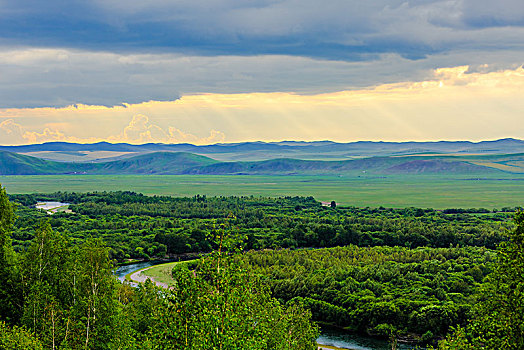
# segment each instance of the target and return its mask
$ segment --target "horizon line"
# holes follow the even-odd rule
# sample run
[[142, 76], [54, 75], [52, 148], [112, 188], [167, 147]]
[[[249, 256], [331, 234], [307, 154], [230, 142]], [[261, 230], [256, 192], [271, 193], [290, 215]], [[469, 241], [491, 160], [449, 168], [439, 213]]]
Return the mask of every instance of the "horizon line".
[[488, 139], [476, 141], [462, 139], [454, 140], [436, 140], [416, 141], [412, 140], [404, 141], [370, 140], [363, 140], [343, 142], [328, 140], [329, 139], [321, 140], [306, 141], [304, 140], [292, 140], [270, 141], [254, 140], [250, 141], [228, 142], [223, 142], [208, 144], [200, 144], [200, 145], [184, 142], [186, 143], [165, 143], [159, 142], [137, 143], [118, 142], [116, 143], [102, 140], [97, 142], [91, 142], [83, 143], [57, 140], [40, 143], [33, 143], [13, 145], [0, 145], [0, 147], [21, 147], [41, 145], [52, 144], [90, 145], [104, 144], [117, 145], [142, 146], [151, 145], [161, 145], [170, 146], [181, 145], [198, 147], [215, 146], [221, 146], [258, 143], [267, 144], [292, 143], [306, 143], [310, 144], [315, 143], [351, 144], [362, 143], [390, 143], [394, 144], [411, 143], [443, 143], [447, 142], [452, 143], [465, 143], [478, 144], [486, 142], [513, 141], [519, 141], [524, 142], [524, 139], [521, 139], [513, 137], [504, 137], [506, 138], [492, 139]]

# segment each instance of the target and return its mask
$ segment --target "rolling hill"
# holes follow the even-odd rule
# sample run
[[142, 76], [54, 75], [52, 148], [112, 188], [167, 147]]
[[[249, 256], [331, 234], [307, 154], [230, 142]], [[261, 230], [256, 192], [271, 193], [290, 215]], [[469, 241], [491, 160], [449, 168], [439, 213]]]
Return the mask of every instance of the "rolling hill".
[[179, 174], [187, 169], [199, 166], [203, 166], [215, 163], [215, 160], [202, 156], [189, 153], [179, 152], [159, 152], [137, 156], [123, 160], [100, 163], [71, 163], [43, 160], [38, 158], [2, 151], [0, 151], [0, 175], [37, 175], [60, 174], [98, 174], [102, 175], [109, 174]]
[[524, 162], [524, 155], [501, 156], [497, 159], [493, 156], [482, 157], [477, 155], [473, 160], [469, 160], [465, 157], [451, 156], [407, 156], [373, 157], [350, 160], [326, 161], [282, 158], [260, 161], [242, 162], [221, 162], [205, 156], [184, 152], [158, 152], [143, 154], [125, 159], [98, 163], [62, 162], [51, 161], [9, 152], [0, 151], [0, 175], [36, 175], [59, 174], [90, 174], [105, 175], [128, 174], [219, 175], [314, 175], [318, 174], [329, 175], [369, 173], [374, 174], [486, 174], [506, 171], [504, 167], [512, 167], [513, 172], [524, 172], [518, 165]]
[[436, 159], [427, 160], [423, 159], [413, 159], [409, 157], [375, 157], [362, 159], [342, 161], [315, 161], [291, 159], [277, 159], [255, 162], [223, 162], [201, 167], [190, 168], [182, 174], [203, 175], [298, 175], [307, 174], [311, 175], [318, 174], [328, 175], [365, 173], [384, 174], [484, 174], [501, 171], [493, 168], [474, 164], [458, 160], [452, 161]]
[[[0, 175], [31, 175], [54, 174], [63, 174], [74, 173], [76, 168], [75, 164], [49, 161], [34, 157], [27, 156], [20, 154], [3, 151], [0, 151]], [[86, 171], [89, 167], [88, 164], [83, 165]]]
[[195, 167], [204, 166], [217, 163], [217, 161], [207, 157], [190, 153], [182, 152], [156, 152], [153, 153], [141, 155], [126, 159], [102, 163], [96, 163], [97, 167], [97, 172], [101, 174], [180, 174], [187, 170]]
[[497, 172], [497, 170], [492, 168], [461, 161], [448, 161], [437, 159], [431, 159], [427, 160], [423, 159], [414, 160], [395, 165], [385, 170], [385, 173], [408, 174], [418, 174], [423, 173], [430, 174], [479, 174]]
[[83, 144], [60, 142], [15, 146], [0, 146], [0, 150], [34, 156], [49, 160], [72, 162], [103, 162], [131, 157], [142, 154], [161, 152], [186, 152], [203, 155], [221, 161], [255, 161], [282, 158], [317, 160], [346, 160], [360, 158], [431, 154], [436, 155], [487, 155], [520, 153], [524, 152], [524, 141], [510, 138], [491, 141], [473, 142], [467, 141], [413, 142], [382, 142], [362, 141], [346, 143], [340, 143], [329, 141], [316, 141], [312, 142], [296, 141], [224, 143], [211, 145], [171, 144], [150, 143], [138, 145], [122, 143], [113, 144], [106, 142]]

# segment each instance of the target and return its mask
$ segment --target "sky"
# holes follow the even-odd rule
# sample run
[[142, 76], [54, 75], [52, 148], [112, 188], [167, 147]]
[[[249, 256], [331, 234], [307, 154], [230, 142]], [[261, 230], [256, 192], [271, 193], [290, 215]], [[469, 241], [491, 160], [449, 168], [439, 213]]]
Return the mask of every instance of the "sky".
[[87, 143], [101, 141], [139, 143], [150, 142], [208, 144], [222, 142], [300, 140], [371, 141], [488, 140], [510, 137], [524, 139], [524, 39], [524, 3], [520, 0], [387, 0], [204, 0], [113, 0], [69, 1], [0, 0], [0, 144], [9, 145], [62, 141]]

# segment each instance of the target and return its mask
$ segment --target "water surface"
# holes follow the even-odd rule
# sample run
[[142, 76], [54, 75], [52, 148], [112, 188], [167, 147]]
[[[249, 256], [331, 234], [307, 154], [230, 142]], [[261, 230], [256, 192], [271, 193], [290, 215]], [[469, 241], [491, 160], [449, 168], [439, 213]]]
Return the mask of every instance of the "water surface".
[[[344, 332], [344, 331], [327, 327], [321, 327], [321, 334], [317, 341], [319, 344], [354, 350], [390, 350], [391, 346], [387, 341]], [[403, 350], [413, 349], [414, 345], [398, 344], [396, 349]]]

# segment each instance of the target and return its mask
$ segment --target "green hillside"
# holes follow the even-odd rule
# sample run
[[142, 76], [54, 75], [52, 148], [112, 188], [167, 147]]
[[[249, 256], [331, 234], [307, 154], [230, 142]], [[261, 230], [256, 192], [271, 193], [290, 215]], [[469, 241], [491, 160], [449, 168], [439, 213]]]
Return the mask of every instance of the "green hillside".
[[102, 174], [178, 174], [183, 173], [186, 169], [218, 163], [217, 161], [207, 157], [185, 152], [155, 152], [121, 160], [97, 164], [97, 173]]
[[97, 175], [133, 174], [208, 175], [327, 175], [368, 173], [373, 174], [488, 174], [500, 172], [520, 173], [524, 172], [524, 158], [522, 154], [493, 156], [452, 156], [446, 155], [373, 157], [339, 161], [299, 160], [301, 159], [282, 158], [261, 161], [241, 162], [221, 162], [208, 157], [186, 152], [153, 152], [124, 159], [99, 163], [58, 162], [9, 152], [0, 151], [0, 175], [92, 174]]
[[413, 174], [442, 174], [446, 173], [457, 174], [480, 174], [491, 173], [501, 171], [491, 167], [473, 164], [457, 159], [429, 159], [417, 157], [374, 157], [353, 160], [339, 161], [318, 161], [291, 159], [277, 159], [254, 162], [221, 162], [202, 167], [197, 167], [186, 170], [183, 174], [218, 175], [273, 175], [298, 174], [302, 175], [309, 174], [338, 174], [357, 173], [396, 174], [400, 173]]
[[[69, 163], [64, 163], [44, 160], [39, 158], [27, 156], [15, 153], [0, 151], [0, 174], [5, 175], [30, 175], [53, 174], [63, 174], [76, 172], [81, 168], [76, 168], [75, 164]], [[83, 165], [82, 170], [87, 170], [89, 167], [88, 163]]]
[[216, 163], [216, 161], [210, 158], [189, 153], [179, 152], [157, 152], [134, 157], [123, 160], [101, 163], [73, 163], [49, 161], [38, 158], [8, 152], [0, 151], [0, 175], [26, 175], [67, 174], [97, 174], [101, 175], [108, 174], [180, 174], [185, 170], [191, 168]]
[[336, 161], [321, 161], [305, 160], [282, 158], [263, 161], [249, 162], [222, 162], [203, 167], [191, 168], [184, 173], [188, 174], [228, 175], [246, 174], [251, 175], [288, 174], [333, 174], [366, 171], [372, 171], [377, 172], [392, 166], [404, 162], [400, 159], [391, 157], [374, 157], [354, 160]]
[[423, 173], [440, 174], [446, 173], [453, 174], [473, 174], [498, 172], [498, 170], [485, 166], [477, 165], [462, 161], [446, 161], [438, 159], [417, 159], [392, 166], [384, 171], [388, 173], [411, 174]]
[[361, 141], [345, 143], [340, 143], [329, 141], [317, 141], [309, 142], [297, 141], [222, 143], [211, 145], [173, 144], [150, 143], [138, 145], [122, 143], [115, 144], [104, 142], [89, 144], [80, 144], [64, 142], [52, 142], [39, 144], [12, 146], [0, 146], [0, 150], [25, 154], [51, 160], [66, 162], [106, 162], [154, 152], [186, 152], [203, 155], [221, 161], [233, 162], [242, 161], [248, 162], [283, 158], [317, 160], [347, 160], [361, 158], [419, 155], [456, 155], [461, 156], [514, 154], [524, 152], [524, 141], [513, 139], [499, 139], [501, 140], [476, 142], [462, 141], [415, 142], [381, 142]]

